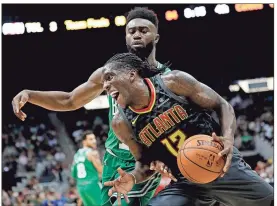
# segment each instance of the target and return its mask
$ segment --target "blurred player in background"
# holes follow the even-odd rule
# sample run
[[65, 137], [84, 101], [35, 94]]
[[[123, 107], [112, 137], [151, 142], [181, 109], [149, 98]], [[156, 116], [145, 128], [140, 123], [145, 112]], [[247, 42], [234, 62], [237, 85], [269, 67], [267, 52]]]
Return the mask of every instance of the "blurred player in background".
[[97, 148], [97, 143], [95, 135], [90, 131], [85, 131], [83, 135], [82, 146], [75, 154], [71, 170], [72, 172], [72, 176], [76, 181], [77, 189], [80, 196], [83, 204], [86, 206], [101, 205], [101, 184], [98, 177], [101, 177], [103, 168]]
[[[14, 112], [17, 117], [23, 121], [28, 116], [20, 109], [28, 102], [53, 111], [70, 111], [78, 109], [91, 101], [103, 92], [103, 85], [102, 78], [103, 68], [101, 67], [93, 72], [88, 81], [77, 87], [72, 92], [52, 91], [44, 91], [24, 90], [15, 96], [12, 103]], [[163, 69], [161, 72], [167, 73], [170, 69], [164, 66], [156, 60], [156, 45], [159, 40], [157, 15], [153, 11], [146, 8], [142, 8], [138, 7], [130, 11], [127, 17], [126, 32], [126, 43], [128, 51], [137, 55], [142, 59], [147, 61], [158, 69]], [[128, 146], [120, 142], [115, 135], [111, 127], [105, 145], [107, 153], [106, 151], [104, 158], [104, 165], [102, 177], [102, 182], [111, 181], [118, 177], [117, 170], [119, 167], [127, 171], [132, 171], [135, 166], [135, 160], [129, 150]], [[144, 182], [135, 185], [132, 190], [128, 195], [130, 203], [128, 204], [123, 199], [121, 204], [126, 205], [146, 205], [153, 196], [160, 182], [160, 174], [156, 173]], [[117, 205], [116, 198], [110, 198], [108, 194], [109, 186], [103, 186], [101, 193], [101, 205], [106, 206], [113, 205]], [[112, 97], [109, 95], [109, 121], [111, 122], [112, 119], [117, 110], [117, 106]], [[117, 196], [116, 192], [113, 197]], [[154, 167], [157, 164], [153, 163]]]

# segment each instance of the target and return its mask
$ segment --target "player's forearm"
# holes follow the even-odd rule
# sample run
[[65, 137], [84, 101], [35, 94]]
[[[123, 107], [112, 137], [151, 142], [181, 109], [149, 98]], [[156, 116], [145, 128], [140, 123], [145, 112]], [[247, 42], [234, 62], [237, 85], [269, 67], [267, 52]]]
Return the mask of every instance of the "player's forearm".
[[222, 133], [224, 137], [229, 139], [232, 142], [234, 142], [234, 136], [236, 128], [236, 119], [233, 107], [228, 103], [229, 102], [223, 101], [220, 107], [220, 117]]
[[135, 167], [135, 168], [131, 173], [135, 176], [136, 182], [137, 183], [143, 182], [144, 181], [150, 178], [155, 172], [156, 171], [150, 170], [150, 169], [149, 165], [144, 164], [138, 161], [137, 160]]
[[56, 111], [68, 111], [73, 110], [75, 109], [74, 105], [71, 100], [71, 96], [70, 93], [59, 91], [41, 91], [25, 90], [28, 92], [28, 96], [29, 96], [28, 102], [33, 104], [44, 108], [49, 110]]

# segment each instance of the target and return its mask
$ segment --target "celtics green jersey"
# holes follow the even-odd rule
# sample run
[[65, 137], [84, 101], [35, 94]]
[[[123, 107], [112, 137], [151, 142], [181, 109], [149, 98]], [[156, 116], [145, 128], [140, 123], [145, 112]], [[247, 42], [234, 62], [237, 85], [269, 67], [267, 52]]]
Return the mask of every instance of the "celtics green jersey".
[[[117, 112], [117, 104], [113, 98], [109, 95], [108, 97], [109, 105], [109, 124], [110, 131], [109, 129], [108, 137], [105, 143], [105, 146], [108, 153], [121, 159], [129, 161], [134, 159], [132, 155], [129, 150], [128, 146], [120, 142], [114, 133], [114, 132], [111, 126], [111, 122], [115, 113]], [[163, 65], [159, 63], [158, 64], [158, 69], [164, 68], [163, 67]], [[171, 71], [169, 68], [165, 68], [164, 71], [164, 73]]]
[[77, 180], [77, 185], [80, 185], [89, 184], [92, 182], [97, 181], [99, 180], [98, 175], [98, 173], [92, 162], [88, 160], [87, 156], [88, 152], [92, 151], [92, 149], [90, 148], [81, 148], [83, 149], [79, 149], [74, 156], [73, 162], [71, 170], [72, 170], [72, 177]]

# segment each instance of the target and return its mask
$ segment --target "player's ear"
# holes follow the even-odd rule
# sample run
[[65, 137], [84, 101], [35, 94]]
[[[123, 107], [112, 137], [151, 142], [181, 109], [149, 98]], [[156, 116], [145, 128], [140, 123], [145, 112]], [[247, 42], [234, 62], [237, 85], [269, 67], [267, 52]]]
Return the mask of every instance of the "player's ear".
[[158, 34], [156, 34], [155, 41], [154, 40], [155, 44], [157, 44], [160, 38], [160, 35]]

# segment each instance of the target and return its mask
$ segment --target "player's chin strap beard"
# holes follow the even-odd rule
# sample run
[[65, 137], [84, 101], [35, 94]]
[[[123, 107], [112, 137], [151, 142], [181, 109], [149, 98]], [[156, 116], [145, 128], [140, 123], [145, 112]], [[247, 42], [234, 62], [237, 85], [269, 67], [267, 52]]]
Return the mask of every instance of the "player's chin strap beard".
[[147, 60], [149, 56], [152, 52], [154, 47], [154, 42], [151, 42], [147, 44], [146, 47], [134, 49], [129, 45], [127, 43], [127, 48], [129, 52], [134, 54], [141, 58], [143, 60]]

